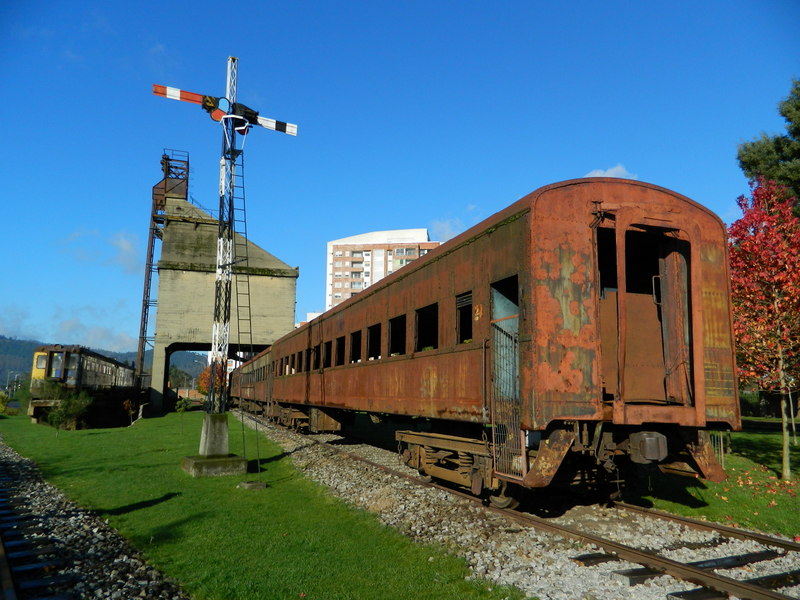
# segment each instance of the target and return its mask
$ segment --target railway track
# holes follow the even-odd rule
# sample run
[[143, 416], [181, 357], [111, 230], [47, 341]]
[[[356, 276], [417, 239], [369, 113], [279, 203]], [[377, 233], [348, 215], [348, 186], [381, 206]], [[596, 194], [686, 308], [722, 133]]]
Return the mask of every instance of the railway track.
[[75, 597], [67, 590], [67, 586], [73, 582], [72, 576], [53, 572], [64, 564], [50, 540], [33, 522], [33, 516], [15, 501], [15, 482], [0, 465], [0, 579], [2, 583], [2, 600], [66, 600]]
[[[665, 575], [697, 585], [698, 589], [677, 591], [667, 596], [674, 599], [702, 600], [733, 597], [757, 600], [787, 600], [800, 597], [800, 568], [778, 574], [742, 580], [715, 571], [738, 568], [740, 573], [754, 563], [781, 559], [788, 554], [800, 557], [800, 543], [712, 523], [695, 520], [622, 503], [615, 503], [615, 508], [625, 512], [632, 518], [646, 518], [672, 522], [690, 529], [709, 532], [713, 531], [723, 539], [734, 538], [758, 545], [760, 549], [750, 552], [704, 560], [677, 560], [663, 556], [654, 551], [615, 541], [609, 537], [592, 532], [589, 526], [572, 526], [559, 523], [557, 519], [539, 517], [526, 512], [486, 506], [483, 510], [506, 517], [521, 525], [594, 546], [603, 551], [574, 555], [575, 562], [585, 566], [608, 564], [611, 571], [614, 562], [621, 560], [640, 565], [640, 568], [615, 571], [611, 576], [627, 579], [630, 585], [641, 583], [650, 578]], [[335, 452], [421, 486], [437, 488], [473, 503], [481, 503], [481, 499], [468, 494], [369, 459], [331, 444], [306, 437], [309, 442], [323, 444]], [[792, 587], [792, 596], [774, 590]], [[800, 558], [795, 563], [800, 565]]]

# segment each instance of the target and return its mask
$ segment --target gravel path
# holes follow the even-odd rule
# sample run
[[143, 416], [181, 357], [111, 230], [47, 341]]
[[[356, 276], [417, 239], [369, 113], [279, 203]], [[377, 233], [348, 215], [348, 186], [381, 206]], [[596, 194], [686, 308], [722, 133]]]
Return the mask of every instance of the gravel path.
[[70, 501], [58, 489], [43, 481], [33, 461], [25, 458], [0, 441], [0, 463], [15, 483], [8, 495], [14, 498], [20, 507], [31, 512], [33, 516], [32, 524], [43, 532], [42, 536], [50, 539], [57, 555], [65, 560], [66, 566], [58, 570], [59, 573], [73, 575], [74, 581], [69, 587], [77, 598], [104, 600], [130, 600], [140, 598], [163, 600], [190, 600], [175, 583], [168, 580], [158, 571], [147, 565], [139, 553], [134, 549], [103, 520], [80, 508]]

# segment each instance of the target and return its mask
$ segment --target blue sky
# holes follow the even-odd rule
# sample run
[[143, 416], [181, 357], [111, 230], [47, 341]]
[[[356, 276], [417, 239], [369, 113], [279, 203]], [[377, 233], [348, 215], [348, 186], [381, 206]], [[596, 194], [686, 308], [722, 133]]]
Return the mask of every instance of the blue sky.
[[249, 136], [244, 154], [250, 239], [300, 271], [296, 316], [324, 308], [325, 244], [329, 240], [381, 229], [428, 227], [434, 239], [444, 239], [480, 221], [538, 187], [561, 180], [603, 172], [627, 176], [673, 189], [713, 209], [728, 223], [737, 217], [735, 198], [749, 189], [736, 161], [736, 146], [761, 134], [785, 132], [776, 108], [800, 73], [800, 3], [795, 0], [629, 2], [313, 1], [234, 3], [147, 1], [126, 3], [31, 1], [6, 3], [0, 11], [0, 83], [5, 104], [0, 166], [5, 192], [2, 244], [4, 264], [0, 302], [0, 335], [117, 350], [134, 350], [138, 337], [151, 188], [160, 178], [159, 158], [164, 148], [188, 151], [192, 165], [190, 194], [201, 206], [216, 207], [221, 128], [197, 106], [152, 96], [154, 82], [222, 97], [228, 55], [239, 57], [239, 100], [265, 116], [299, 124], [298, 138], [258, 128]]

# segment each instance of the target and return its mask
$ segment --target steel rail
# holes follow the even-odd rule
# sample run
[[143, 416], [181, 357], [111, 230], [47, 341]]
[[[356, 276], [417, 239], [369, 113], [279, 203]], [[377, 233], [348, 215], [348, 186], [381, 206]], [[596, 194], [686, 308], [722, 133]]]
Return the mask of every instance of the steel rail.
[[699, 520], [694, 518], [676, 515], [655, 509], [641, 507], [622, 502], [613, 502], [611, 506], [647, 516], [680, 523], [692, 528], [708, 531], [716, 531], [730, 537], [746, 540], [753, 540], [765, 545], [782, 548], [789, 551], [800, 552], [800, 543], [756, 532], [746, 530], [718, 523]]

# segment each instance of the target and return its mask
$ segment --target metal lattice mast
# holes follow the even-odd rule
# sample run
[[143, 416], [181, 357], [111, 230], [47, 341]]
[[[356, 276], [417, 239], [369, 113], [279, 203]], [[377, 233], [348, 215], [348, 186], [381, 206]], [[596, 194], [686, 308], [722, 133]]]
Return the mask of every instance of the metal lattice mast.
[[[212, 332], [211, 373], [209, 392], [208, 412], [223, 413], [227, 410], [227, 363], [229, 352], [231, 309], [231, 288], [234, 264], [237, 260], [235, 244], [235, 203], [237, 186], [242, 191], [241, 196], [243, 202], [243, 182], [236, 186], [237, 171], [243, 172], [243, 151], [237, 147], [237, 133], [244, 136], [252, 125], [256, 125], [293, 135], [298, 134], [296, 125], [259, 116], [258, 112], [236, 102], [238, 65], [238, 58], [228, 57], [226, 96], [222, 98], [202, 95], [166, 86], [154, 85], [153, 94], [169, 98], [199, 104], [210, 113], [213, 119], [221, 122], [223, 128], [222, 155], [220, 161], [220, 176], [219, 191], [220, 203], [215, 288], [214, 318]], [[247, 314], [249, 318], [249, 281]]]
[[[235, 180], [237, 167], [241, 168], [242, 150], [237, 148], [236, 126], [239, 119], [230, 110], [221, 119], [223, 129], [222, 154], [220, 161], [219, 206], [219, 222], [215, 290], [214, 322], [212, 330], [211, 377], [209, 393], [209, 412], [221, 413], [227, 410], [227, 363], [229, 352], [232, 277], [235, 258], [234, 247], [234, 215], [235, 209], [234, 196]], [[238, 64], [237, 58], [229, 57], [227, 72], [226, 97], [231, 107], [236, 103]]]

